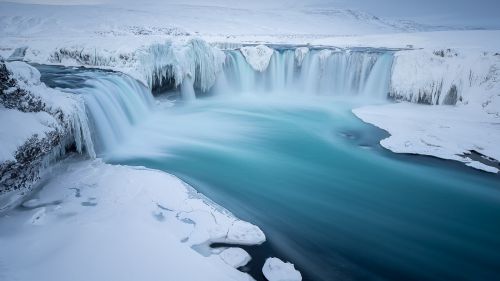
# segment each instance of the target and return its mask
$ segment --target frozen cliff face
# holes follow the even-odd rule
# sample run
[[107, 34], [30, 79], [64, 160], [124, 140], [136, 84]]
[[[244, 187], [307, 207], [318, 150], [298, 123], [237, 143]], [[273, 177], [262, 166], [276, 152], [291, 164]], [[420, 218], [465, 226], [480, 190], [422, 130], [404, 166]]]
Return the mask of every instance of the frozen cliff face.
[[195, 88], [204, 92], [214, 85], [217, 75], [222, 69], [225, 58], [224, 52], [200, 39], [192, 38], [187, 40], [168, 40], [160, 42], [150, 42], [139, 46], [136, 42], [124, 48], [109, 48], [102, 46], [98, 47], [85, 44], [61, 47], [46, 47], [42, 49], [30, 48], [26, 50], [24, 59], [32, 62], [58, 64], [69, 66], [87, 66], [120, 71], [129, 75], [146, 85], [153, 90], [169, 89], [180, 86], [186, 76], [193, 78]]
[[206, 91], [214, 85], [217, 75], [221, 71], [225, 58], [224, 53], [219, 49], [211, 46], [203, 40], [197, 39], [192, 39], [184, 44], [178, 44], [168, 41], [163, 44], [153, 44], [143, 51], [139, 57], [140, 66], [138, 71], [143, 74], [148, 86], [153, 89], [161, 87], [165, 84], [169, 84], [175, 87], [181, 85], [185, 77], [191, 77], [194, 81], [194, 87], [203, 91]]
[[489, 113], [498, 115], [500, 111], [500, 55], [496, 53], [475, 51], [455, 51], [451, 49], [433, 50], [421, 50], [401, 51], [396, 53], [392, 74], [390, 96], [397, 100], [404, 100], [419, 103], [437, 105], [469, 104], [481, 107]]
[[67, 147], [74, 146], [77, 151], [95, 157], [92, 140], [83, 101], [74, 96], [51, 89], [40, 82], [40, 73], [34, 68], [22, 62], [0, 62], [0, 114], [2, 122], [0, 141], [3, 145], [0, 149], [0, 194], [15, 190], [28, 189], [36, 182], [42, 170], [64, 153]]

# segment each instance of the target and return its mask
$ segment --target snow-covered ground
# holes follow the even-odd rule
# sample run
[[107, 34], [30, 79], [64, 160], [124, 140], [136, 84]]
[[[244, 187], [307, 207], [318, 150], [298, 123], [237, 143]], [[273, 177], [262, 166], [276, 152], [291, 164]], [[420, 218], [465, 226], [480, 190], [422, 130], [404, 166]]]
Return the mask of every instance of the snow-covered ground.
[[241, 249], [224, 250], [219, 256], [220, 249], [211, 250], [207, 244], [214, 242], [249, 245], [259, 244], [265, 241], [265, 236], [258, 227], [238, 219], [221, 207], [216, 205], [177, 178], [162, 172], [147, 169], [104, 164], [101, 160], [84, 160], [73, 156], [57, 165], [42, 188], [16, 209], [0, 217], [0, 280], [204, 280], [253, 280], [250, 276], [235, 269], [249, 261], [248, 254]]
[[410, 153], [427, 155], [464, 162], [469, 166], [489, 172], [498, 173], [498, 167], [493, 167], [472, 159], [467, 154], [474, 151], [494, 159], [500, 159], [500, 151], [498, 147], [500, 140], [500, 118], [491, 116], [484, 112], [467, 106], [458, 107], [450, 106], [433, 106], [414, 104], [406, 102], [379, 106], [368, 106], [352, 110], [362, 120], [390, 132], [391, 136], [381, 141], [382, 146], [396, 153]]
[[392, 33], [396, 31], [415, 31], [436, 28], [408, 21], [388, 20], [357, 10], [341, 9], [330, 6], [311, 6], [306, 3], [295, 4], [290, 1], [218, 1], [220, 3], [186, 0], [181, 1], [116, 1], [99, 5], [44, 5], [0, 3], [0, 30], [5, 34], [19, 36], [35, 36], [42, 33], [50, 33], [59, 35], [80, 36], [91, 32], [97, 34], [115, 36], [144, 34], [175, 35], [208, 35], [273, 34], [306, 34], [343, 35], [385, 33]]

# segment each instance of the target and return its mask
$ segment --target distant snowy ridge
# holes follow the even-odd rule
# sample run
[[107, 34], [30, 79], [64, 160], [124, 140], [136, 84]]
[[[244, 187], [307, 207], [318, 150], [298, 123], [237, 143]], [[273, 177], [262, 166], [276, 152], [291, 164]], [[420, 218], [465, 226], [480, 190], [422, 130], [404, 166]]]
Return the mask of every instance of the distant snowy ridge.
[[440, 26], [432, 26], [409, 21], [388, 20], [361, 11], [331, 7], [279, 7], [268, 9], [237, 7], [229, 0], [227, 4], [216, 5], [171, 3], [171, 1], [159, 1], [162, 3], [127, 3], [127, 7], [100, 5], [39, 5], [1, 2], [0, 7], [0, 36], [26, 36], [37, 37], [41, 35], [50, 38], [93, 36], [105, 37], [144, 36], [231, 35], [265, 34], [278, 35], [313, 34], [317, 35], [344, 36], [387, 33], [444, 30], [449, 28]]
[[397, 32], [419, 32], [426, 31], [449, 30], [452, 28], [445, 26], [438, 26], [423, 24], [409, 20], [392, 20], [384, 19], [374, 15], [361, 11], [353, 9], [327, 8], [311, 8], [303, 10], [305, 13], [325, 16], [347, 20], [354, 20], [383, 29], [391, 29]]

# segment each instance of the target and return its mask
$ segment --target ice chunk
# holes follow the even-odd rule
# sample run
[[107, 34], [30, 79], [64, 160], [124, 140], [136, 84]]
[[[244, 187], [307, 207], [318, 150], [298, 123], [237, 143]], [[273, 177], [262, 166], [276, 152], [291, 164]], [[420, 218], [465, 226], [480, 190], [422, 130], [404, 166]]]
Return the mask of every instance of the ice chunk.
[[295, 269], [294, 265], [288, 262], [284, 262], [277, 258], [268, 258], [263, 266], [262, 271], [267, 280], [272, 281], [301, 281], [302, 279], [301, 273]]
[[233, 247], [225, 250], [219, 254], [219, 257], [226, 263], [231, 266], [235, 268], [238, 268], [245, 265], [251, 260], [251, 256], [244, 250], [240, 248]]
[[267, 69], [271, 58], [274, 52], [274, 50], [264, 45], [256, 45], [258, 46], [244, 47], [240, 49], [247, 62], [253, 69], [257, 71], [262, 72]]
[[472, 161], [468, 163], [465, 164], [468, 166], [476, 169], [481, 170], [492, 173], [498, 173], [499, 171], [500, 170], [496, 168], [482, 163], [477, 161]]
[[264, 243], [266, 239], [264, 233], [260, 229], [260, 228], [250, 223], [240, 220], [236, 220], [230, 228], [227, 234], [226, 242], [231, 243], [236, 243], [244, 245], [252, 245]]
[[309, 48], [305, 47], [300, 47], [294, 50], [296, 51], [294, 52], [295, 56], [296, 65], [301, 66], [304, 59], [309, 52]]

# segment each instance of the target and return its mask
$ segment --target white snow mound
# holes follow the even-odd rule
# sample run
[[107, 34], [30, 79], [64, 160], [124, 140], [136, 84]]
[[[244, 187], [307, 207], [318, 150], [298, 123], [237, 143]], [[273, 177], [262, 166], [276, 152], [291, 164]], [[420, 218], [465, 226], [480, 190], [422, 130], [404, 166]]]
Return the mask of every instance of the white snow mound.
[[246, 60], [253, 69], [257, 71], [262, 72], [267, 69], [271, 58], [274, 52], [274, 50], [264, 45], [258, 45], [256, 46], [252, 46], [244, 47], [240, 48], [241, 53], [242, 53]]
[[264, 276], [270, 281], [301, 281], [302, 279], [301, 273], [295, 269], [294, 265], [288, 262], [284, 262], [277, 258], [268, 258], [265, 263], [262, 269]]
[[244, 250], [240, 248], [232, 247], [225, 250], [219, 254], [219, 257], [226, 263], [231, 266], [235, 268], [238, 268], [245, 265], [251, 260], [251, 256]]
[[300, 47], [294, 50], [296, 51], [294, 52], [295, 56], [295, 60], [298, 66], [301, 66], [304, 59], [309, 52], [309, 48], [305, 47]]

